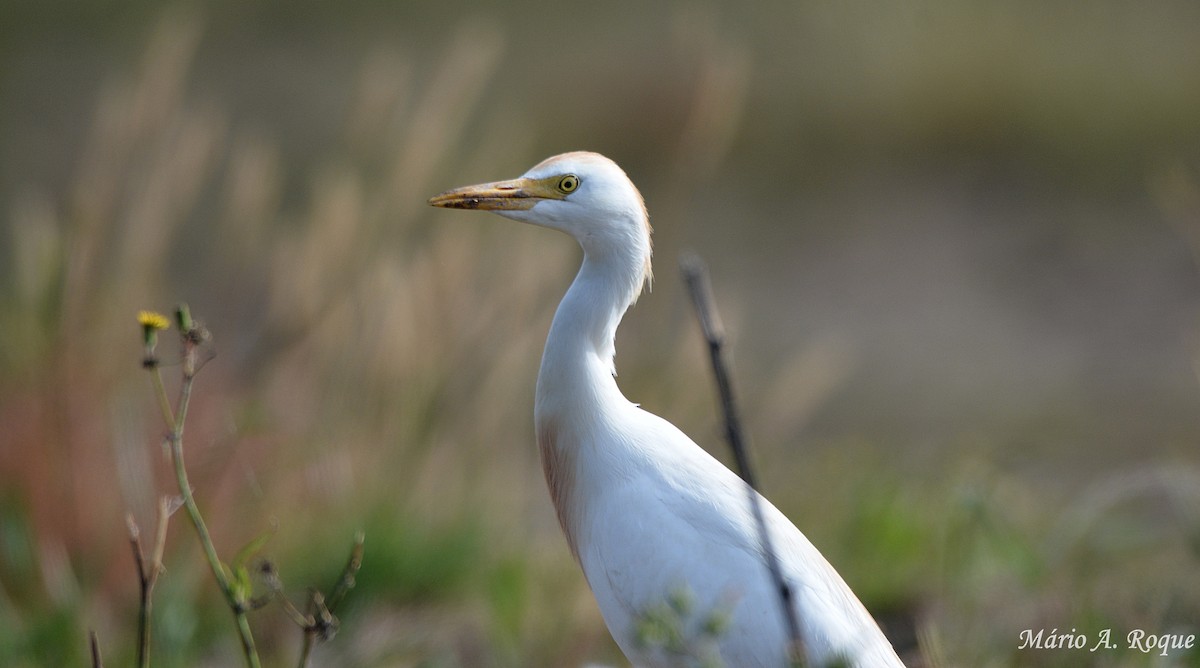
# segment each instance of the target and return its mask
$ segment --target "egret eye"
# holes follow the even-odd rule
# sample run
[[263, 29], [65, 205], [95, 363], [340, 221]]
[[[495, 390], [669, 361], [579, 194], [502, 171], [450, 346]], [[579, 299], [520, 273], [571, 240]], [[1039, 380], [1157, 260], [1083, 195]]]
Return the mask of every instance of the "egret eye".
[[580, 178], [573, 174], [568, 174], [561, 177], [557, 185], [558, 190], [564, 194], [568, 194], [575, 191], [580, 186]]

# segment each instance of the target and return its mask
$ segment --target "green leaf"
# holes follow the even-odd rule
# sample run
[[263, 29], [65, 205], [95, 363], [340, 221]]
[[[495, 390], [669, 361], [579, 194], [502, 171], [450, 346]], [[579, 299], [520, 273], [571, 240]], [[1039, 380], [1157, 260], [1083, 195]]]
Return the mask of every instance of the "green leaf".
[[244, 602], [249, 599], [252, 591], [252, 584], [248, 569], [243, 566], [239, 566], [235, 570], [231, 585], [235, 599], [240, 602]]
[[249, 560], [255, 556], [266, 544], [275, 533], [275, 529], [270, 529], [252, 540], [243, 547], [235, 556], [230, 566], [235, 570], [244, 570]]
[[231, 589], [235, 599], [242, 602], [247, 600], [252, 596], [253, 585], [247, 564], [266, 544], [274, 534], [274, 528], [256, 537], [239, 550], [230, 565], [226, 567]]

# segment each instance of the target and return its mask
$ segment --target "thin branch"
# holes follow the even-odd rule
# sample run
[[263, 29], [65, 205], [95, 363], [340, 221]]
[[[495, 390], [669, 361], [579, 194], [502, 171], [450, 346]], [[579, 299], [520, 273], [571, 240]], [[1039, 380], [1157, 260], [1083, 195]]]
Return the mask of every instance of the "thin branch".
[[96, 632], [93, 630], [89, 632], [89, 642], [91, 658], [91, 664], [92, 668], [103, 668], [103, 662]]
[[733, 453], [740, 476], [746, 483], [748, 499], [758, 531], [761, 546], [766, 556], [766, 565], [779, 597], [779, 601], [789, 638], [789, 655], [793, 665], [804, 665], [805, 654], [797, 617], [792, 601], [794, 592], [783, 576], [762, 509], [762, 500], [757, 491], [757, 484], [749, 459], [737, 411], [731, 382], [723, 355], [725, 336], [712, 295], [707, 268], [700, 256], [689, 253], [680, 258], [681, 270], [695, 308], [702, 331], [708, 345], [716, 383], [725, 419], [726, 436]]
[[278, 572], [270, 561], [264, 560], [259, 568], [261, 576], [272, 593], [280, 602], [286, 613], [303, 631], [303, 641], [298, 666], [303, 668], [307, 666], [315, 643], [330, 640], [336, 634], [340, 623], [333, 611], [355, 585], [357, 572], [361, 566], [365, 536], [360, 530], [355, 536], [355, 541], [348, 559], [338, 579], [331, 589], [328, 597], [316, 590], [310, 590], [306, 612], [301, 612], [284, 593], [284, 588]]
[[311, 591], [309, 603], [309, 615], [313, 622], [311, 626], [306, 629], [299, 668], [306, 668], [309, 655], [316, 642], [330, 640], [339, 629], [339, 620], [333, 613], [346, 595], [356, 584], [356, 575], [361, 566], [364, 548], [365, 534], [361, 530], [355, 534], [355, 541], [348, 559], [338, 579], [327, 597], [316, 591]]
[[140, 538], [140, 530], [132, 514], [127, 514], [126, 519], [130, 542], [138, 577], [140, 599], [139, 597], [137, 664], [140, 668], [147, 668], [150, 664], [149, 651], [151, 636], [152, 612], [152, 593], [159, 575], [163, 571], [162, 561], [169, 516], [171, 512], [169, 498], [162, 497], [159, 504], [154, 543], [150, 562], [146, 563], [143, 547]]
[[355, 541], [348, 559], [337, 582], [331, 590], [327, 598], [328, 606], [331, 611], [335, 610], [345, 596], [356, 584], [356, 575], [361, 566], [364, 551], [365, 533], [360, 531], [355, 534]]
[[336, 629], [337, 621], [324, 605], [323, 598], [319, 591], [313, 590], [310, 595], [306, 617], [309, 621], [304, 630], [301, 653], [297, 666], [301, 668], [307, 668], [312, 651], [318, 640], [322, 640], [320, 629], [323, 627], [327, 629]]
[[138, 577], [140, 598], [139, 599], [138, 628], [137, 665], [142, 668], [149, 668], [149, 655], [150, 635], [153, 577], [149, 570], [145, 564], [140, 537], [140, 531], [132, 515], [128, 513], [126, 518], [130, 541]]
[[302, 628], [306, 629], [314, 622], [311, 617], [297, 608], [285, 594], [283, 585], [277, 570], [272, 562], [264, 559], [259, 566], [260, 575], [273, 596], [277, 598], [292, 621]]

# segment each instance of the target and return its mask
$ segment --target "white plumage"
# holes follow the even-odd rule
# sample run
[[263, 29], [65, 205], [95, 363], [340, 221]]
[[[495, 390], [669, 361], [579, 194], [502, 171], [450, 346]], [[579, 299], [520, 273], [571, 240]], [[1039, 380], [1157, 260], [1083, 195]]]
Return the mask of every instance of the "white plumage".
[[[612, 636], [629, 659], [637, 666], [693, 666], [702, 651], [718, 651], [724, 666], [787, 666], [787, 638], [777, 596], [768, 575], [743, 481], [674, 426], [628, 401], [614, 382], [614, 331], [650, 277], [651, 236], [641, 194], [615, 162], [595, 153], [576, 152], [548, 158], [517, 179], [455, 189], [430, 199], [433, 206], [489, 210], [513, 219], [567, 232], [584, 250], [583, 264], [554, 316], [538, 376], [535, 405], [535, 426], [545, 477], [568, 545], [582, 568]], [[903, 666], [891, 646], [863, 606], [828, 562], [781, 512], [764, 499], [763, 508], [784, 575], [791, 584], [809, 666], [821, 666], [840, 661], [862, 667]], [[691, 601], [681, 612], [686, 648], [644, 642], [638, 631], [652, 613], [681, 596]], [[709, 626], [715, 615], [725, 617], [725, 624]]]

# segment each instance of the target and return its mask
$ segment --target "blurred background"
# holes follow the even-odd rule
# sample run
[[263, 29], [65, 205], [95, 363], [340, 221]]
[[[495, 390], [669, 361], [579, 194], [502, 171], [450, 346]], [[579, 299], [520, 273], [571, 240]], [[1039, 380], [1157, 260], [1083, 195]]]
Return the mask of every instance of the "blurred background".
[[[366, 557], [336, 640], [317, 649], [317, 666], [624, 666], [555, 524], [533, 447], [531, 395], [550, 316], [580, 260], [569, 238], [491, 217], [430, 209], [425, 198], [449, 187], [516, 176], [551, 153], [599, 150], [622, 165], [645, 195], [656, 231], [657, 278], [617, 335], [619, 380], [627, 396], [675, 423], [726, 462], [705, 355], [675, 268], [681, 249], [706, 257], [732, 341], [736, 381], [766, 492], [837, 566], [914, 666], [1200, 666], [1198, 653], [1018, 651], [1019, 631], [1197, 633], [1200, 613], [1200, 5], [1190, 2], [1003, 2], [655, 3], [233, 2], [192, 3], [3, 0], [0, 33], [0, 665], [85, 665], [88, 629], [96, 631], [109, 666], [132, 662], [138, 594], [124, 516], [152, 527], [157, 498], [173, 489], [134, 314], [187, 301], [213, 334], [216, 356], [198, 376], [185, 445], [192, 482], [223, 557], [272, 529], [266, 550], [295, 601], [336, 579], [357, 529], [366, 531]], [[155, 601], [155, 666], [238, 665], [233, 630], [184, 517], [173, 518]], [[301, 635], [276, 604], [252, 615], [267, 666], [294, 665]]]

